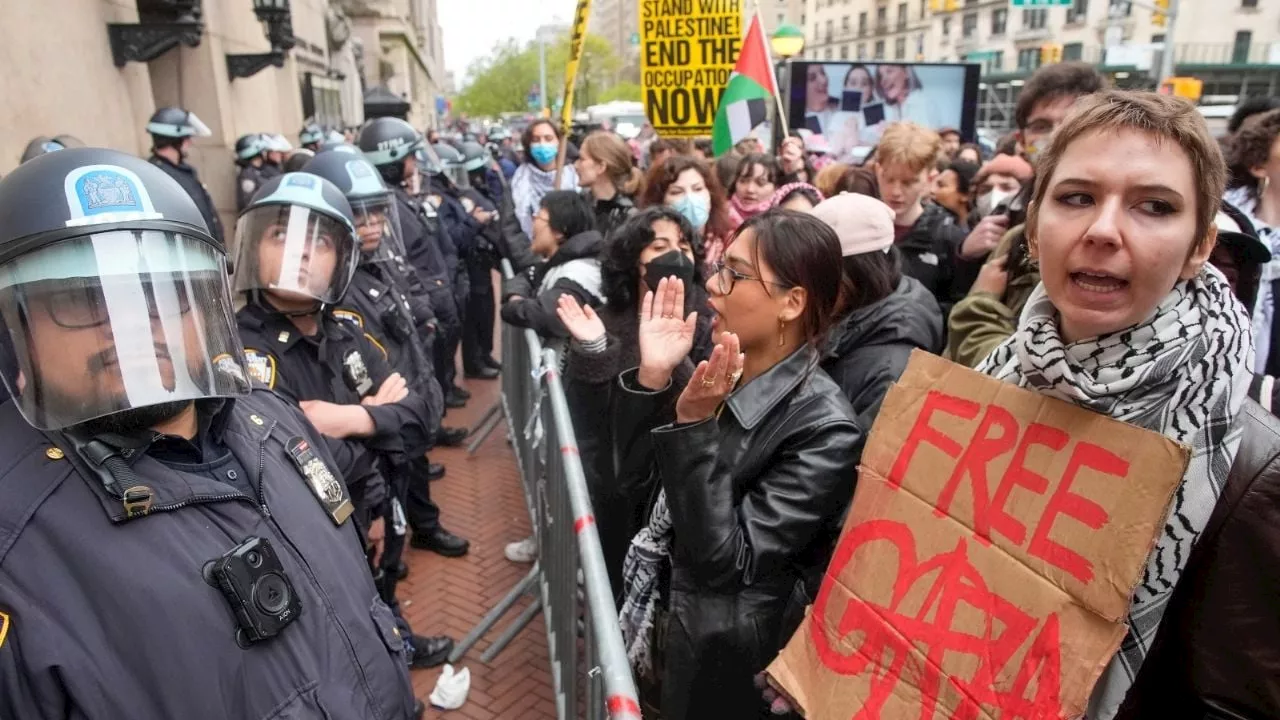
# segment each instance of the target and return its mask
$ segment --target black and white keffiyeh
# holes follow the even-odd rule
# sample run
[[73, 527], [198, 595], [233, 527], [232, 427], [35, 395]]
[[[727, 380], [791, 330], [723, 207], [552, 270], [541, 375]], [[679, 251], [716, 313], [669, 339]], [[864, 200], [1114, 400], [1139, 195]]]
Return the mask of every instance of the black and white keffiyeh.
[[623, 577], [624, 601], [619, 613], [621, 628], [629, 660], [633, 668], [642, 676], [653, 677], [652, 643], [654, 639], [656, 613], [661, 601], [661, 579], [670, 565], [670, 555], [673, 538], [672, 520], [664, 490], [659, 493], [646, 527], [641, 529], [633, 539], [624, 560]]
[[1115, 715], [1150, 648], [1167, 605], [1198, 536], [1205, 527], [1226, 482], [1241, 439], [1241, 429], [1235, 420], [1246, 398], [1251, 376], [1252, 336], [1249, 317], [1218, 270], [1207, 266], [1196, 278], [1178, 283], [1149, 319], [1126, 330], [1066, 345], [1058, 332], [1058, 312], [1040, 284], [1025, 305], [1017, 330], [977, 368], [985, 374], [1162, 434], [1191, 449], [1191, 458], [1164, 528], [1131, 600], [1128, 622], [1130, 631], [1093, 694], [1089, 716], [1093, 720], [1107, 720]]

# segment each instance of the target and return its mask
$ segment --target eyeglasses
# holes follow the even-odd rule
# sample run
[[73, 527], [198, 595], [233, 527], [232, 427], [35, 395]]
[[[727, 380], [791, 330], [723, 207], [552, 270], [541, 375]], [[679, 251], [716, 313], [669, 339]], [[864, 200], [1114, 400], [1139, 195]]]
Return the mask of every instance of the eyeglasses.
[[716, 280], [718, 292], [723, 295], [731, 294], [737, 281], [741, 280], [756, 281], [784, 288], [790, 287], [784, 284], [745, 274], [730, 267], [722, 261], [712, 266], [712, 278]]
[[[95, 286], [41, 293], [33, 299], [40, 303], [56, 325], [68, 329], [83, 329], [100, 326], [110, 320], [109, 307], [101, 287]], [[185, 292], [176, 292], [177, 305], [176, 314], [171, 307], [162, 311], [156, 300], [154, 286], [150, 283], [143, 283], [142, 287], [145, 296], [148, 313], [154, 320], [166, 315], [185, 315], [191, 311], [191, 299]]]

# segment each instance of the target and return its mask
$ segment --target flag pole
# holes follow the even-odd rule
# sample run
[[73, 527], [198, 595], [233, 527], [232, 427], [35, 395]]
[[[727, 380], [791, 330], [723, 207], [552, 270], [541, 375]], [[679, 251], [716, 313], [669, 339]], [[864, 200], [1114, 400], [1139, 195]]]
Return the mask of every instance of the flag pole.
[[786, 112], [782, 99], [776, 71], [768, 38], [764, 36], [764, 23], [758, 0], [752, 0], [755, 18], [761, 28], [761, 34], [770, 70], [773, 74], [772, 82], [774, 99], [776, 103], [778, 116], [781, 121], [781, 136], [785, 138], [788, 127]]

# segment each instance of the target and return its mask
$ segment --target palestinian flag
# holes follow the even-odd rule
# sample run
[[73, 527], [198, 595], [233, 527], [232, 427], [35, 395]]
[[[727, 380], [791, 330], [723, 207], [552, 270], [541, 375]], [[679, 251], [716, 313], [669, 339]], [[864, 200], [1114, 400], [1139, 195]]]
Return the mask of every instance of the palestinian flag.
[[722, 95], [713, 127], [713, 152], [718, 156], [732, 149], [734, 145], [748, 136], [752, 130], [766, 120], [768, 105], [777, 92], [772, 64], [758, 15], [752, 19], [733, 72]]

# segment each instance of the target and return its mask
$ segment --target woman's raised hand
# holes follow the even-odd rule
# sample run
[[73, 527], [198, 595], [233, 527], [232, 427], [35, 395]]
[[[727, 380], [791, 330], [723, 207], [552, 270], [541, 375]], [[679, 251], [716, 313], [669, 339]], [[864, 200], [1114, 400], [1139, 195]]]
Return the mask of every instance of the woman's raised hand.
[[639, 332], [640, 365], [638, 379], [640, 384], [652, 390], [665, 388], [673, 371], [688, 355], [692, 348], [695, 331], [697, 312], [691, 313], [686, 317], [682, 317], [685, 304], [685, 293], [684, 284], [679, 278], [667, 277], [660, 281], [656, 292], [646, 292], [640, 307]]
[[720, 337], [709, 359], [700, 362], [677, 401], [676, 407], [677, 423], [699, 422], [713, 416], [722, 402], [734, 389], [742, 375], [745, 357], [741, 352], [739, 339], [734, 333], [724, 332]]
[[566, 293], [561, 295], [558, 299], [557, 308], [557, 315], [572, 337], [581, 343], [593, 342], [606, 334], [605, 326], [593, 309], [588, 305], [580, 305], [574, 297]]

